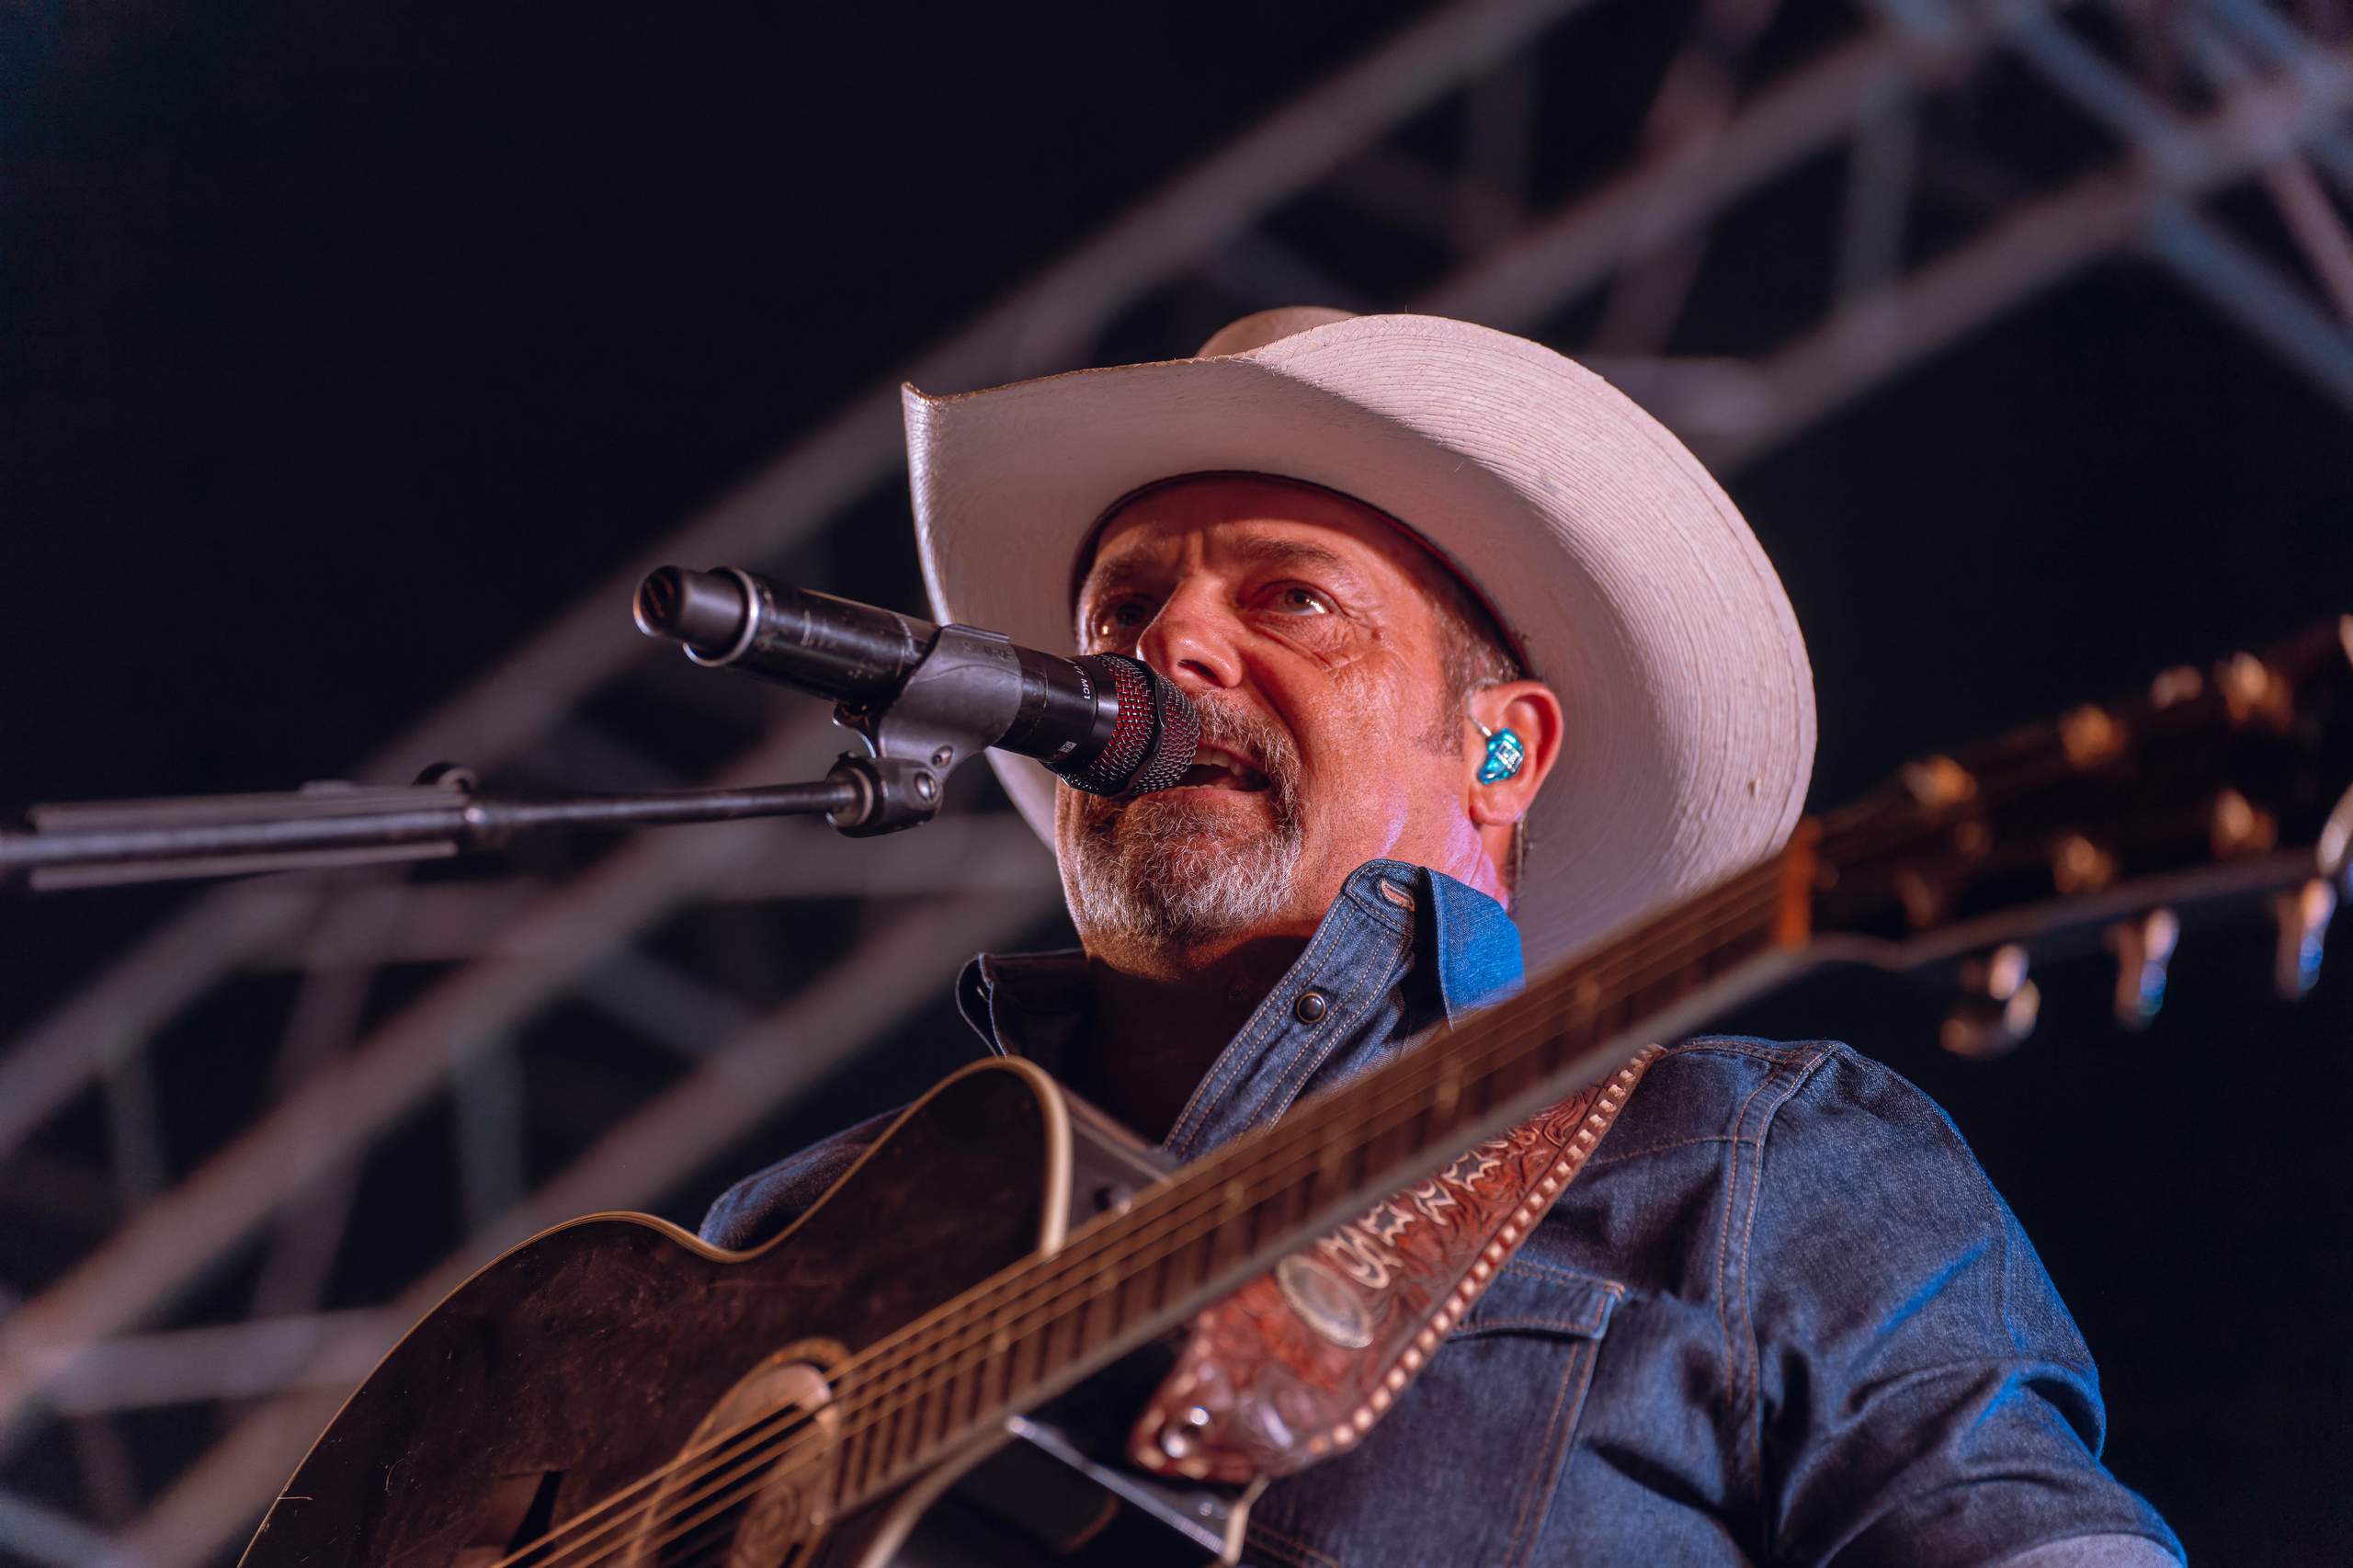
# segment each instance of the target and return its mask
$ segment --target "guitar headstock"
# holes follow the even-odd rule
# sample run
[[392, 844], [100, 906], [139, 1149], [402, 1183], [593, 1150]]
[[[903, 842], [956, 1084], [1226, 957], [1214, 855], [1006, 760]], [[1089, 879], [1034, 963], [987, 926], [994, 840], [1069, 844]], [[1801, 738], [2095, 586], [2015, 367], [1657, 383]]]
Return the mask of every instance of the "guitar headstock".
[[2147, 1022], [2163, 998], [2166, 965], [2183, 925], [2268, 903], [2280, 929], [2277, 983], [2283, 994], [2301, 995], [2317, 978], [2320, 947], [2353, 850], [2353, 615], [2259, 653], [2239, 653], [2208, 669], [2176, 667], [2121, 702], [2083, 706], [1965, 752], [1915, 762], [1878, 792], [1823, 820], [1812, 847], [1812, 928], [1818, 946], [1894, 967], [1949, 975], [1967, 996], [1946, 1027], [1945, 1044], [1962, 1054], [1993, 1054], [2016, 1043], [2031, 1026], [2038, 995], [2028, 974], [2034, 960], [2106, 948], [2118, 959], [2117, 1016], [2130, 1027]]

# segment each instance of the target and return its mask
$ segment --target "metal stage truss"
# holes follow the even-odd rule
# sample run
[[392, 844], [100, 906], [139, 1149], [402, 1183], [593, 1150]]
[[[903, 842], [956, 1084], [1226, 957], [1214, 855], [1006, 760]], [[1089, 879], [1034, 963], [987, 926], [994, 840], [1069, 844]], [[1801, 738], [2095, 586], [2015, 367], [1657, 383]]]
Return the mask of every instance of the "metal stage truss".
[[[496, 875], [261, 881], [207, 891], [0, 1052], [0, 1205], [55, 1244], [0, 1267], [0, 1551], [39, 1562], [203, 1563], [233, 1548], [338, 1401], [406, 1324], [471, 1268], [535, 1229], [581, 1211], [655, 1205], [939, 996], [964, 955], [1040, 927], [1059, 901], [1051, 863], [992, 790], [904, 839], [848, 844], [805, 822], [694, 828]], [[1470, 0], [1437, 8], [1166, 186], [904, 369], [926, 389], [965, 388], [1178, 346], [1238, 311], [1275, 302], [1404, 303], [1537, 335], [1604, 369], [1725, 473], [1788, 444], [1866, 393], [2097, 263], [2131, 256], [2160, 269], [2353, 413], [2353, 18], [2341, 3], [1711, 0], [1655, 21], [1655, 51], [1611, 51], [1636, 0]], [[733, 756], [687, 767], [657, 717], [699, 703], [722, 734], [757, 698], [711, 686], [621, 624], [635, 577], [660, 560], [790, 571], [853, 522], [904, 516], [897, 380], [847, 392], [837, 415], [567, 612], [480, 682], [358, 767], [361, 778], [396, 781], [439, 756], [578, 783], [759, 782], [816, 774], [837, 747], [813, 701], [772, 702]], [[440, 1260], [355, 1306], [336, 1287], [363, 1210], [418, 1159], [453, 1193]], [[528, 1085], [523, 1040], [573, 1026], [638, 1050], [644, 1092], [551, 1110]], [[741, 949], [691, 939], [698, 910], [769, 908], [821, 958], [779, 998]], [[192, 1135], [162, 1089], [192, 1052], [265, 1064], [243, 1123]], [[1742, 343], [1711, 344], [1694, 303], [1758, 246], [1804, 259], [1810, 287], [1755, 300]], [[1570, 97], [1632, 105], [1623, 123], [1561, 137], [1556, 108]], [[526, 1157], [536, 1117], [570, 1116], [559, 1153]]]

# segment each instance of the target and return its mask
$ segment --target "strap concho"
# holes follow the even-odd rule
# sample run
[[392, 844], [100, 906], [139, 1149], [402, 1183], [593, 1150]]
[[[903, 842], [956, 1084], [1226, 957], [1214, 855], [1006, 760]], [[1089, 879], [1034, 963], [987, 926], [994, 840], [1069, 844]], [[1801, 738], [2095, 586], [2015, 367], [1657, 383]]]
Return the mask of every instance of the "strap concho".
[[1131, 1459], [1150, 1471], [1239, 1484], [1290, 1473], [1356, 1444], [1385, 1413], [1589, 1157], [1660, 1048], [1646, 1047], [1613, 1075], [1463, 1153], [1431, 1179], [1399, 1192], [1365, 1215], [1322, 1237], [1194, 1320], [1185, 1349], [1131, 1430]]

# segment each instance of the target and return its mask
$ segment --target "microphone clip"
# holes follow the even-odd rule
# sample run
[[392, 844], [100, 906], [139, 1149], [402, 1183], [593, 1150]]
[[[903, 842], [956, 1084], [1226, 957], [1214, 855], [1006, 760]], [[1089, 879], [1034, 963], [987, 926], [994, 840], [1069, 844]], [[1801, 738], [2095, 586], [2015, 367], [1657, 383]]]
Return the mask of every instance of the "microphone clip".
[[917, 665], [887, 700], [877, 704], [836, 703], [835, 721], [862, 737], [869, 753], [842, 755], [826, 778], [850, 784], [858, 792], [853, 801], [827, 814], [827, 820], [847, 837], [874, 836], [919, 825], [938, 814], [950, 773], [983, 750], [1012, 724], [1020, 704], [1021, 674], [1014, 644], [1002, 634], [961, 625], [945, 624]]

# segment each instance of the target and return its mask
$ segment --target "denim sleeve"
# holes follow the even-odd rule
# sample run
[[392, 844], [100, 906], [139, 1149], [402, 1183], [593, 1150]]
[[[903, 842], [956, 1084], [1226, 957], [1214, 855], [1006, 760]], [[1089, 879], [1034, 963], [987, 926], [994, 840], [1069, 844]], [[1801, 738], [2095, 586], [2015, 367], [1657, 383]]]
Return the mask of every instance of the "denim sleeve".
[[2104, 1415], [2094, 1366], [2077, 1328], [2021, 1229], [1943, 1111], [1904, 1079], [1840, 1047], [1773, 1118], [1749, 1214], [1733, 1216], [1725, 1237], [1745, 1283], [1745, 1335], [1727, 1332], [1732, 1387], [1745, 1392], [1776, 1562], [1854, 1567], [1984, 1564], [2046, 1543], [2099, 1535], [2143, 1537], [2179, 1558], [2181, 1549], [2157, 1513], [2100, 1465]]
[[904, 1112], [896, 1109], [865, 1120], [736, 1182], [713, 1202], [698, 1230], [702, 1241], [733, 1250], [748, 1249], [768, 1240], [816, 1203]]

